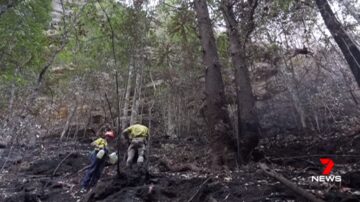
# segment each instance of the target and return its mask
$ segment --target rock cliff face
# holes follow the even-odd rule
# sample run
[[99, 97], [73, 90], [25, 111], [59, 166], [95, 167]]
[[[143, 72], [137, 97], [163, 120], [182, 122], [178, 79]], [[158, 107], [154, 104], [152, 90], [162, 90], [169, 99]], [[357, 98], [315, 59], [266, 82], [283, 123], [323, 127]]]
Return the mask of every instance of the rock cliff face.
[[59, 26], [58, 25], [61, 20], [62, 14], [63, 16], [63, 11], [61, 3], [61, 0], [52, 0], [52, 8], [53, 10], [51, 14], [52, 18], [51, 25], [55, 26]]
[[271, 93], [268, 88], [268, 81], [276, 75], [278, 71], [277, 71], [276, 67], [268, 63], [264, 63], [258, 62], [260, 63], [255, 63], [251, 69], [250, 70], [250, 74], [251, 80], [254, 96], [255, 96], [257, 100], [262, 100], [270, 98], [272, 96]]
[[52, 10], [51, 15], [52, 19], [51, 22], [51, 26], [54, 28], [58, 28], [59, 25], [62, 19], [62, 16], [66, 15], [67, 16], [71, 15], [72, 11], [73, 10], [69, 9], [67, 5], [71, 4], [74, 5], [79, 5], [79, 6], [83, 5], [88, 1], [86, 0], [52, 0]]

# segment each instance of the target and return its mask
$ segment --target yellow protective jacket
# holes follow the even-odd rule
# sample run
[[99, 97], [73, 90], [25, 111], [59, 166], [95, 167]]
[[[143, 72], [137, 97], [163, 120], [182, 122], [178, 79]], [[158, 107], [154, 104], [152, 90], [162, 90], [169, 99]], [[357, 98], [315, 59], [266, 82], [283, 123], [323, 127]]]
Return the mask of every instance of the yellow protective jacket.
[[106, 148], [108, 144], [106, 140], [107, 139], [101, 138], [99, 138], [97, 139], [90, 144], [94, 146], [95, 146], [95, 150], [98, 150]]
[[139, 137], [145, 138], [147, 137], [149, 133], [149, 129], [145, 126], [140, 124], [135, 124], [127, 128], [122, 132], [124, 133], [128, 133], [130, 139], [137, 138], [141, 138]]

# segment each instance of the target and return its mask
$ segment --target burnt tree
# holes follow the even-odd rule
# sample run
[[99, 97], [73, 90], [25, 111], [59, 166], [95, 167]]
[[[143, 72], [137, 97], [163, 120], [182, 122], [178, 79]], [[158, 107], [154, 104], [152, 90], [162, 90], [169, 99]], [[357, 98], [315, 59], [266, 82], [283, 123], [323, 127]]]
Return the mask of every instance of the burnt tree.
[[202, 109], [204, 117], [207, 123], [211, 142], [211, 149], [213, 156], [212, 163], [213, 169], [225, 164], [230, 165], [230, 163], [235, 161], [228, 161], [232, 156], [234, 159], [236, 152], [236, 146], [234, 143], [229, 115], [226, 106], [226, 102], [224, 92], [224, 85], [221, 72], [221, 66], [219, 59], [211, 22], [207, 6], [206, 0], [195, 0], [194, 3], [195, 9], [197, 16], [198, 26], [203, 52], [203, 62], [206, 68], [205, 75], [205, 105]]
[[253, 96], [252, 89], [245, 50], [246, 50], [246, 43], [248, 40], [251, 33], [255, 28], [253, 16], [256, 8], [258, 4], [258, 0], [250, 0], [242, 3], [238, 6], [242, 11], [242, 21], [241, 26], [238, 26], [238, 22], [236, 20], [233, 9], [234, 2], [230, 0], [222, 0], [221, 7], [227, 27], [230, 47], [229, 48], [232, 62], [235, 72], [235, 80], [237, 99], [238, 127], [238, 134], [239, 160], [242, 164], [247, 162], [252, 151], [257, 145], [259, 141], [259, 126], [255, 106], [255, 97]]
[[331, 34], [334, 38], [349, 65], [352, 72], [357, 82], [358, 86], [360, 86], [360, 51], [352, 39], [351, 39], [343, 28], [341, 24], [337, 19], [334, 14], [327, 0], [315, 0], [324, 21]]

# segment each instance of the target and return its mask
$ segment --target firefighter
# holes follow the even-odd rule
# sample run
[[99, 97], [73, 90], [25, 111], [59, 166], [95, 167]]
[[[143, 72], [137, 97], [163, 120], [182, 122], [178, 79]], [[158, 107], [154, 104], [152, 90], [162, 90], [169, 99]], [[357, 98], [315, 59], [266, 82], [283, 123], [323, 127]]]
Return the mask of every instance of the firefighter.
[[[134, 161], [135, 162], [136, 161], [139, 166], [143, 164], [144, 163], [145, 153], [148, 138], [149, 134], [149, 130], [146, 126], [139, 124], [134, 124], [124, 130], [122, 133], [129, 146], [128, 145], [127, 156], [126, 167], [131, 167]], [[137, 153], [137, 159], [133, 159], [136, 155]]]
[[115, 135], [114, 131], [109, 128], [106, 128], [99, 138], [92, 142], [91, 145], [95, 147], [93, 153], [92, 151], [91, 156], [90, 158], [91, 162], [87, 169], [86, 173], [83, 179], [81, 184], [82, 186], [81, 193], [87, 192], [89, 188], [95, 186], [97, 182], [100, 178], [103, 168], [104, 170], [106, 156], [109, 154], [108, 145], [108, 141], [115, 139]]

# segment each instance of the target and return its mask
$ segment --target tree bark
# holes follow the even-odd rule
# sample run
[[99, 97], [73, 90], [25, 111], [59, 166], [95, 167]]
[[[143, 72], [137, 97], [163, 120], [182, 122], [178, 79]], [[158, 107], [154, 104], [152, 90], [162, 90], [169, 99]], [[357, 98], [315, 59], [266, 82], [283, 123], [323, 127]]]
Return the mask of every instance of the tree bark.
[[129, 66], [128, 78], [126, 90], [125, 95], [123, 111], [123, 119], [121, 123], [122, 131], [127, 127], [129, 122], [128, 121], [128, 115], [130, 99], [130, 95], [132, 80], [133, 69], [133, 65], [131, 62]]
[[316, 0], [316, 3], [326, 25], [342, 52], [357, 82], [358, 86], [360, 86], [360, 51], [354, 42], [348, 35], [342, 27], [341, 23], [337, 20], [327, 0]]
[[220, 64], [215, 41], [208, 10], [206, 0], [195, 0], [194, 3], [197, 16], [199, 32], [200, 32], [200, 38], [203, 50], [203, 62], [206, 68], [205, 75], [205, 105], [202, 110], [209, 130], [211, 148], [213, 155], [212, 164], [213, 168], [217, 168], [221, 165], [225, 164], [230, 165], [230, 162], [225, 162], [227, 157], [235, 154], [236, 150], [236, 146], [234, 143], [232, 135], [232, 128], [226, 106], [226, 102], [224, 92], [224, 85], [221, 72], [221, 64]]
[[298, 91], [293, 83], [292, 82], [294, 81], [290, 81], [286, 84], [288, 84], [286, 87], [290, 95], [293, 102], [294, 107], [298, 115], [300, 123], [301, 123], [301, 128], [305, 131], [306, 131], [308, 127], [307, 128], [306, 119], [306, 114], [304, 109], [301, 103], [301, 100], [300, 100]]
[[145, 42], [146, 38], [146, 35], [144, 35], [146, 32], [146, 24], [145, 19], [143, 14], [142, 16], [142, 10], [143, 1], [134, 1], [134, 20], [136, 20], [134, 25], [135, 29], [134, 38], [134, 50], [133, 60], [135, 72], [135, 79], [134, 92], [132, 102], [130, 121], [130, 125], [134, 124], [139, 121], [139, 112], [141, 97], [141, 92], [143, 75], [143, 71], [145, 63], [145, 51], [144, 47], [146, 46]]
[[307, 117], [307, 114], [301, 101], [298, 88], [297, 86], [298, 82], [298, 80], [295, 75], [294, 68], [294, 67], [290, 60], [290, 64], [288, 65], [286, 61], [286, 58], [284, 58], [285, 64], [284, 62], [285, 66], [284, 67], [280, 67], [278, 73], [285, 79], [287, 84], [285, 88], [286, 88], [289, 93], [294, 107], [297, 115], [298, 120], [301, 124], [301, 128], [306, 134], [308, 130], [308, 125], [306, 121]]
[[176, 107], [174, 103], [176, 103], [174, 98], [173, 97], [169, 97], [168, 99], [167, 108], [167, 116], [165, 118], [167, 121], [167, 127], [166, 134], [171, 137], [174, 138], [178, 137], [177, 136], [176, 131], [175, 133], [176, 125], [175, 118], [176, 110], [175, 112]]
[[[117, 118], [116, 123], [114, 123], [116, 126], [116, 143], [117, 155], [120, 156], [120, 152], [121, 148], [120, 143], [121, 134], [120, 129], [120, 119], [121, 115], [120, 106], [119, 86], [119, 78], [117, 69], [115, 75], [116, 93], [116, 99], [117, 111], [118, 115]], [[117, 170], [117, 176], [120, 177], [120, 161], [117, 161], [117, 167], [116, 172]]]
[[[235, 70], [235, 80], [237, 99], [238, 127], [238, 140], [240, 140], [240, 152], [238, 158], [240, 164], [246, 163], [249, 159], [249, 156], [252, 151], [257, 145], [259, 141], [259, 134], [258, 136], [259, 126], [255, 106], [255, 97], [253, 96], [251, 83], [248, 68], [246, 55], [244, 51], [246, 42], [253, 28], [248, 26], [242, 26], [241, 34], [243, 38], [240, 37], [236, 19], [232, 9], [233, 5], [229, 0], [223, 0], [221, 7], [227, 27], [229, 37], [230, 51], [232, 63]], [[257, 5], [250, 5], [258, 2], [253, 2], [249, 5], [254, 11]], [[246, 19], [248, 25], [252, 24], [252, 15], [251, 18]]]
[[15, 97], [16, 85], [14, 80], [13, 83], [11, 85], [10, 98], [8, 107], [8, 111], [11, 116], [13, 116], [13, 108]]
[[136, 76], [134, 89], [134, 93], [132, 101], [132, 107], [130, 119], [130, 125], [131, 125], [135, 124], [138, 120], [138, 115], [140, 98], [141, 94], [140, 93], [141, 89], [142, 71], [142, 67], [138, 67], [136, 72]]

